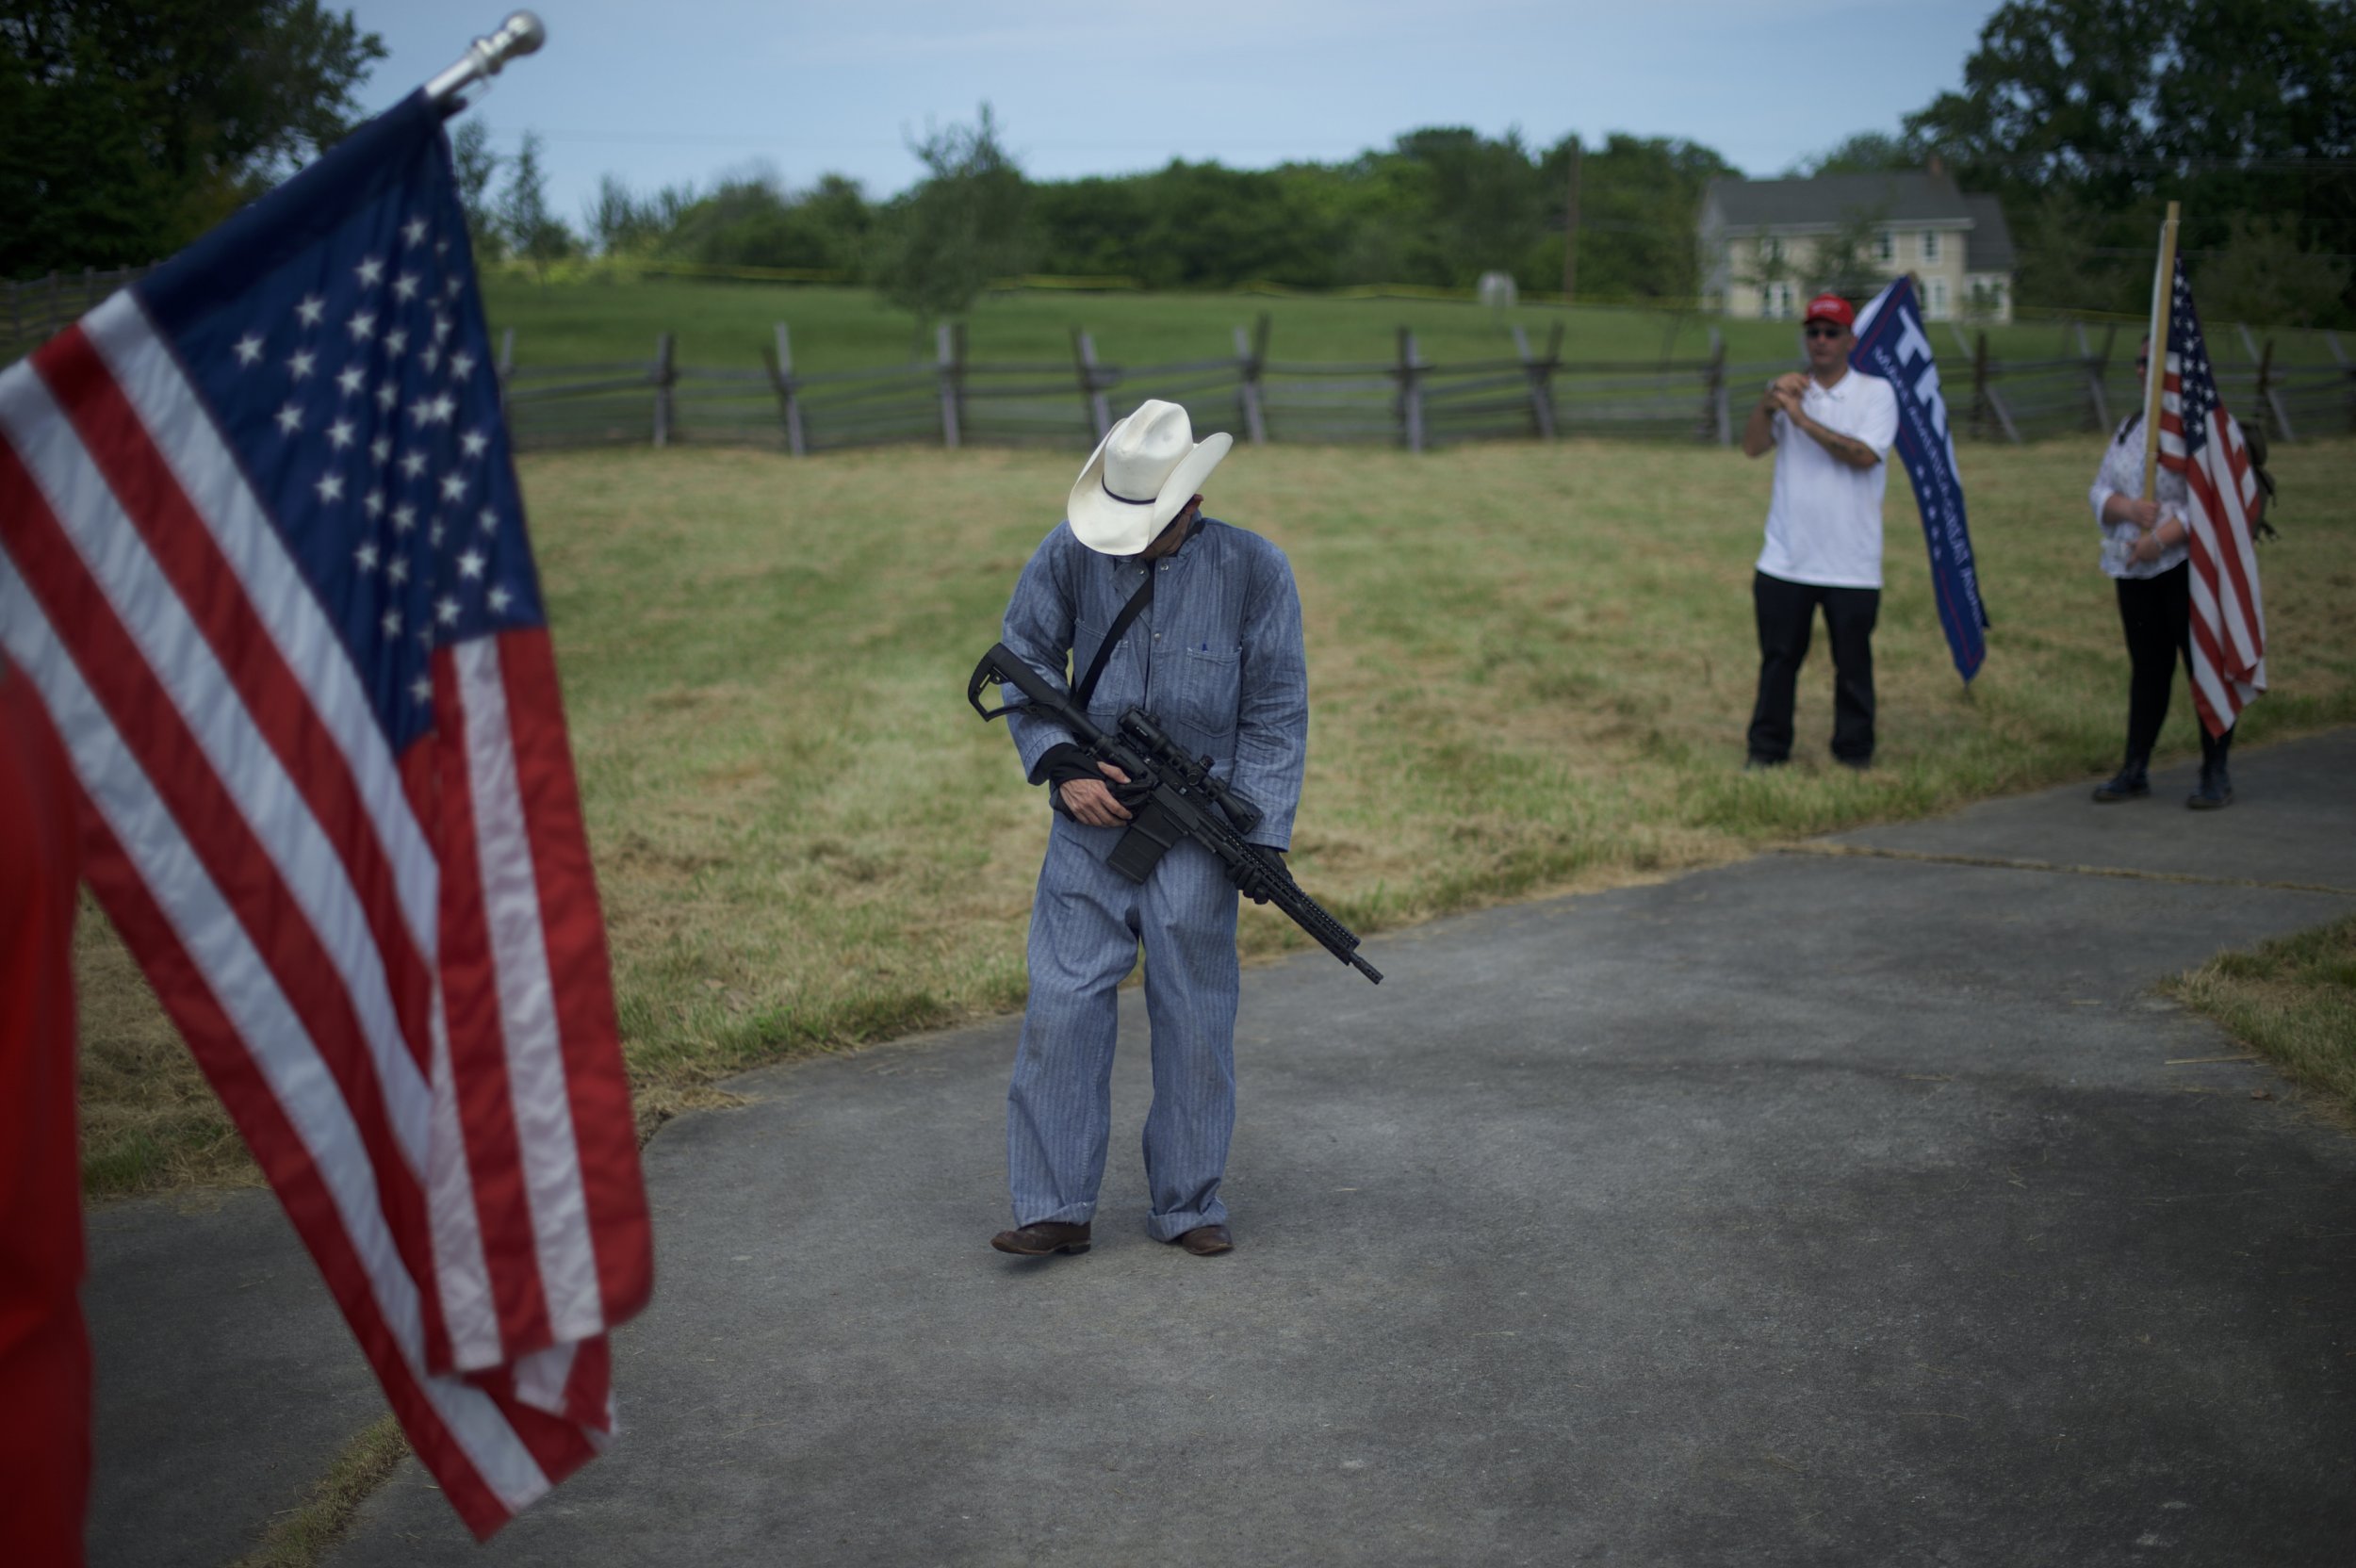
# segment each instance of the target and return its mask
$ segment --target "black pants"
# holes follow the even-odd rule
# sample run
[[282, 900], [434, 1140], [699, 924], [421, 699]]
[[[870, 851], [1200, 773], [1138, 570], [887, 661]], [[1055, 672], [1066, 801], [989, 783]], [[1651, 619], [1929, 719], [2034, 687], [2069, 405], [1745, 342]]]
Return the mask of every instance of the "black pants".
[[[2149, 579], [2116, 579], [2118, 604], [2131, 661], [2126, 756], [2130, 759], [2149, 759], [2169, 709], [2176, 665], [2181, 658], [2189, 678], [2192, 667], [2188, 564], [2183, 564]], [[2199, 726], [2203, 760], [2208, 762], [2224, 751], [2231, 737], [2211, 738], [2204, 726]]]
[[1774, 763], [1788, 760], [1792, 745], [1795, 680], [1809, 647], [1816, 607], [1823, 606], [1835, 668], [1835, 726], [1830, 748], [1837, 759], [1851, 763], [1870, 762], [1874, 751], [1874, 702], [1871, 638], [1877, 617], [1880, 590], [1803, 584], [1754, 572], [1754, 600], [1761, 660], [1757, 700], [1747, 737], [1750, 757]]

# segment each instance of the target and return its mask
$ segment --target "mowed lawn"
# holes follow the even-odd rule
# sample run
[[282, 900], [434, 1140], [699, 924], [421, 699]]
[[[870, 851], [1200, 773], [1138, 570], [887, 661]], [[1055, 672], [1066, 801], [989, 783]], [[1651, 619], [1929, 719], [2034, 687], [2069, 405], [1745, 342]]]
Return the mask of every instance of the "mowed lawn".
[[[1881, 762], [1862, 776], [1829, 763], [1829, 668], [1821, 643], [1803, 679], [1796, 764], [1768, 776], [1740, 770], [1756, 664], [1748, 591], [1771, 469], [1719, 448], [1530, 443], [1406, 453], [1313, 448], [1240, 449], [1214, 477], [1209, 511], [1275, 539], [1291, 555], [1306, 607], [1313, 695], [1312, 758], [1293, 858], [1302, 883], [1381, 949], [1383, 930], [1493, 901], [1593, 888], [1734, 858], [1781, 841], [2108, 772], [2122, 743], [2126, 662], [2083, 495], [2100, 450], [2092, 441], [1962, 451], [1985, 588], [1993, 619], [1988, 663], [1967, 695], [1935, 621], [1919, 530], [1902, 474], [1891, 484], [1888, 588], [1877, 639]], [[1077, 455], [900, 449], [797, 461], [764, 453], [697, 449], [537, 455], [522, 466], [608, 919], [623, 1030], [646, 1122], [702, 1101], [721, 1075], [783, 1055], [878, 1038], [1019, 1006], [1025, 922], [1046, 817], [1002, 732], [967, 710], [962, 691], [1027, 553], [1057, 517]], [[243, 1154], [94, 910], [82, 929], [86, 1160], [94, 1194], [240, 1177]], [[2356, 442], [2278, 447], [2283, 538], [2263, 550], [2274, 689], [2244, 720], [2247, 744], [2356, 717], [2356, 521], [2338, 498], [2356, 489]], [[1243, 941], [1254, 956], [1304, 945], [1280, 917], [1247, 907]], [[2163, 749], [2189, 754], [2194, 723], [2181, 685]], [[2246, 797], [2266, 787], [2256, 758], [2236, 772]]]

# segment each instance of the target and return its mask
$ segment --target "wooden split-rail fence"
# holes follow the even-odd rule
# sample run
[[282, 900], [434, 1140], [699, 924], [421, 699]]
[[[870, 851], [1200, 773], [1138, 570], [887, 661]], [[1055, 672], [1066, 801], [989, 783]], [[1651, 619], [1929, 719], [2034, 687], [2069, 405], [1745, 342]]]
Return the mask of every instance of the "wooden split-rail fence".
[[[513, 330], [502, 335], [499, 365], [513, 435], [520, 448], [615, 444], [719, 443], [775, 447], [795, 455], [891, 443], [1088, 446], [1146, 396], [1182, 402], [1199, 428], [1229, 430], [1250, 442], [1384, 443], [1419, 450], [1470, 440], [1579, 435], [1733, 442], [1755, 390], [1795, 361], [1731, 363], [1715, 330], [1706, 357], [1635, 361], [1564, 360], [1560, 322], [1540, 353], [1515, 327], [1513, 355], [1440, 365], [1425, 361], [1413, 333], [1401, 328], [1390, 357], [1346, 363], [1274, 360], [1266, 315], [1252, 331], [1235, 326], [1230, 353], [1176, 363], [1128, 366], [1101, 360], [1091, 334], [1074, 332], [1070, 361], [972, 360], [961, 325], [940, 328], [933, 362], [812, 373], [796, 371], [787, 326], [777, 324], [761, 369], [681, 365], [671, 334], [661, 335], [651, 359], [597, 364], [518, 365]], [[1987, 336], [1946, 324], [1955, 350], [1940, 367], [1944, 401], [1957, 436], [2015, 442], [2111, 427], [2136, 405], [2132, 328], [2065, 323], [2061, 351], [2050, 358], [1996, 357]], [[2335, 333], [2321, 334], [2330, 363], [2285, 363], [2246, 325], [2212, 332], [2213, 366], [2229, 408], [2276, 440], [2356, 432], [2356, 370]], [[150, 268], [133, 267], [0, 282], [0, 364], [15, 360]]]
[[[1087, 447], [1148, 396], [1185, 404], [1199, 430], [1229, 430], [1250, 443], [1383, 443], [1418, 451], [1471, 440], [1608, 436], [1733, 443], [1757, 389], [1794, 362], [1731, 362], [1716, 330], [1707, 357], [1633, 361], [1565, 360], [1559, 323], [1540, 352], [1515, 326], [1513, 355], [1437, 365], [1423, 358], [1413, 332], [1401, 328], [1391, 358], [1340, 363], [1274, 359], [1265, 315], [1253, 330], [1235, 327], [1231, 354], [1134, 367], [1104, 361], [1090, 333], [1075, 330], [1069, 362], [972, 360], [960, 324], [939, 328], [933, 362], [812, 373], [796, 371], [788, 326], [777, 324], [761, 370], [681, 365], [671, 334], [661, 335], [651, 360], [595, 365], [518, 365], [514, 332], [504, 334], [499, 360], [512, 432], [518, 447], [708, 443], [768, 446], [797, 455], [887, 444]], [[2042, 359], [1996, 357], [1986, 336], [1948, 328], [1957, 351], [1941, 365], [1942, 397], [1956, 436], [2014, 442], [2111, 428], [2141, 396], [2132, 367], [2133, 340], [2112, 325], [2098, 341], [2079, 323], [2066, 329], [2068, 352]], [[2235, 330], [2249, 363], [2217, 369], [2228, 405], [2276, 439], [2356, 431], [2356, 374], [2334, 335], [2325, 335], [2335, 363], [2287, 366], [2242, 327]]]
[[[1956, 372], [1942, 370], [1950, 416], [1965, 434], [2014, 442], [2085, 430], [2109, 431], [2139, 407], [2145, 389], [2132, 363], [2141, 331], [2109, 324], [2097, 344], [2083, 322], [2067, 323], [2068, 351], [2050, 358], [2000, 360], [1991, 355], [1986, 333], [1971, 338], [1951, 322], [1947, 333], [1970, 368], [1969, 395], [1958, 399]], [[2211, 333], [2211, 367], [2224, 402], [2246, 427], [2261, 429], [2271, 440], [2292, 442], [2300, 436], [2356, 433], [2356, 371], [2335, 332], [2321, 334], [2332, 362], [2301, 364], [2278, 361], [2275, 338], [2259, 339], [2247, 325], [2235, 325], [2229, 340]], [[2226, 363], [2231, 346], [2242, 350], [2242, 363]]]
[[803, 374], [795, 368], [789, 328], [777, 324], [761, 369], [723, 369], [679, 364], [671, 334], [661, 335], [651, 361], [545, 368], [515, 363], [514, 333], [502, 335], [499, 362], [512, 435], [524, 448], [630, 442], [761, 444], [797, 455], [889, 443], [1086, 447], [1149, 396], [1184, 404], [1199, 429], [1231, 431], [1249, 442], [1391, 443], [1415, 450], [1464, 440], [1577, 433], [1726, 439], [1729, 367], [1717, 338], [1707, 360], [1579, 364], [1562, 359], [1559, 326], [1541, 354], [1516, 328], [1513, 355], [1438, 366], [1424, 359], [1412, 331], [1399, 331], [1393, 358], [1357, 362], [1292, 362], [1270, 357], [1267, 317], [1252, 330], [1235, 328], [1232, 354], [1134, 367], [1102, 360], [1090, 333], [1074, 331], [1070, 361], [993, 361], [970, 358], [962, 325], [941, 326], [933, 363]]
[[153, 268], [152, 264], [106, 270], [83, 267], [78, 272], [54, 270], [41, 278], [22, 281], [0, 279], [0, 366], [13, 362], [79, 318], [123, 286], [144, 276]]

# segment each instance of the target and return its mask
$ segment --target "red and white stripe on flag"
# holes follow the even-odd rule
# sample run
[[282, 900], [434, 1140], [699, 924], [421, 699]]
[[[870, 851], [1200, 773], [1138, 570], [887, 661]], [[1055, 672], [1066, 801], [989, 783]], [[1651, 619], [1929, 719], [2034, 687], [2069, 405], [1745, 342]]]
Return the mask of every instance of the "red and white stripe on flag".
[[651, 1244], [600, 921], [546, 629], [509, 629], [433, 650], [434, 727], [396, 756], [334, 627], [176, 357], [128, 290], [0, 376], [0, 642], [40, 695], [74, 760], [95, 890], [245, 1137], [346, 1315], [416, 1450], [473, 1531], [485, 1536], [597, 1451], [613, 1427], [608, 1331], [641, 1307], [651, 1287]]
[[2214, 737], [2232, 729], [2240, 711], [2266, 689], [2263, 605], [2253, 531], [2259, 501], [2259, 488], [2239, 425], [2219, 401], [2208, 412], [2206, 438], [2187, 461], [2183, 418], [2181, 356], [2171, 351], [2165, 366], [2159, 457], [2161, 464], [2184, 474], [2187, 483], [2193, 697], [2203, 727]]

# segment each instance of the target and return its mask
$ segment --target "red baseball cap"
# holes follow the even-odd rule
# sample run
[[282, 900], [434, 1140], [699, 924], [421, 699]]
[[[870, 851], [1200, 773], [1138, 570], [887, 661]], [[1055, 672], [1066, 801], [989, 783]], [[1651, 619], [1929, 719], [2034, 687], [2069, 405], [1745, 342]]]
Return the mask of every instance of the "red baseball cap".
[[1836, 322], [1845, 329], [1854, 329], [1855, 312], [1849, 302], [1836, 293], [1826, 292], [1818, 295], [1808, 302], [1803, 320], [1827, 319]]

